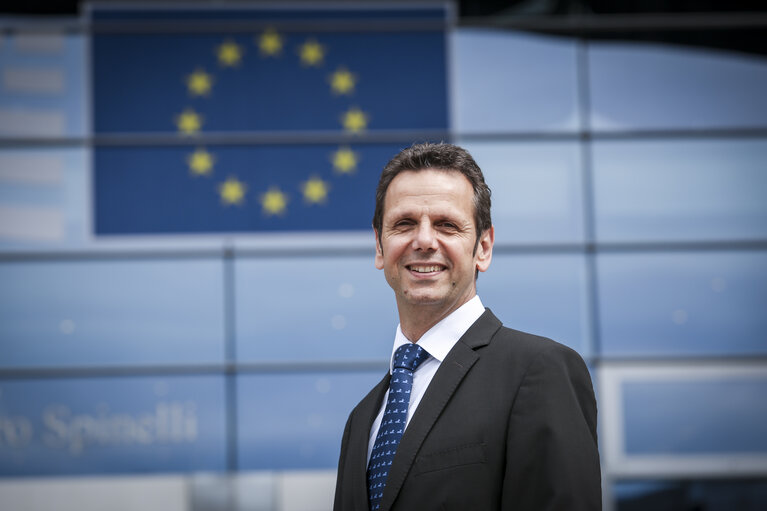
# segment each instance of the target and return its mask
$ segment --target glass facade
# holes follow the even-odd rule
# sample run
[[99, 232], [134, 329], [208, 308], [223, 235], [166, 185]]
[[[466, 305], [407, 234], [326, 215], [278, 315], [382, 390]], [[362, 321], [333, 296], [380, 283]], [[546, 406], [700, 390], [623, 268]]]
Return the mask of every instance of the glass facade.
[[[151, 123], [132, 102], [120, 102], [121, 87], [131, 88], [130, 95], [153, 94], [151, 81], [125, 72], [105, 75], [94, 97], [92, 67], [109, 61], [107, 45], [91, 53], [93, 34], [86, 31], [39, 34], [16, 29], [0, 34], [0, 476], [0, 501], [22, 508], [84, 509], [101, 491], [120, 497], [130, 509], [322, 510], [331, 506], [340, 439], [348, 412], [384, 374], [398, 318], [392, 292], [373, 265], [374, 239], [370, 229], [377, 172], [392, 154], [414, 141], [449, 138], [472, 152], [492, 189], [496, 242], [492, 266], [477, 280], [480, 298], [507, 326], [552, 338], [579, 351], [591, 368], [599, 403], [605, 510], [763, 509], [767, 474], [765, 429], [767, 254], [767, 61], [764, 56], [670, 44], [580, 39], [487, 28], [444, 28], [445, 11], [411, 10], [415, 20], [440, 26], [405, 38], [445, 50], [444, 61], [427, 68], [440, 93], [430, 99], [437, 109], [405, 121], [382, 103], [367, 132], [339, 134], [338, 105], [369, 102], [400, 84], [402, 73], [359, 74], [359, 97], [335, 97], [314, 110], [304, 95], [293, 114], [264, 129], [274, 106], [262, 96], [259, 112], [231, 111], [238, 121], [197, 139], [176, 136], [171, 106], [158, 100]], [[197, 227], [214, 218], [190, 199], [206, 177], [189, 175], [188, 157], [202, 147], [218, 171], [251, 172], [253, 188], [281, 178], [283, 160], [325, 180], [350, 209], [336, 218], [320, 205], [310, 209], [303, 232], [289, 218], [230, 208], [242, 221], [200, 233]], [[338, 66], [369, 65], [357, 48], [344, 62], [328, 60], [310, 82], [327, 88]], [[334, 34], [321, 8], [313, 15], [326, 50], [350, 45], [347, 33]], [[157, 175], [149, 160], [170, 175], [176, 165], [186, 181], [146, 190]], [[231, 39], [258, 57], [254, 36], [239, 31]], [[430, 84], [422, 82], [402, 106], [412, 112]], [[183, 35], [204, 50], [222, 37]], [[374, 44], [381, 69], [389, 64], [381, 33]], [[173, 61], [173, 35], [154, 34], [168, 43], [161, 53]], [[313, 123], [299, 130], [292, 122], [308, 111]], [[164, 210], [163, 227], [149, 233], [153, 216]], [[178, 60], [179, 90], [191, 61]], [[110, 225], [99, 231], [99, 211], [110, 211]], [[283, 56], [298, 59], [296, 44], [285, 46]], [[297, 194], [288, 204], [309, 208]], [[152, 501], [130, 504], [142, 492]], [[157, 77], [168, 71], [153, 60]], [[267, 220], [279, 222], [254, 234]], [[341, 227], [323, 231], [325, 221]]]

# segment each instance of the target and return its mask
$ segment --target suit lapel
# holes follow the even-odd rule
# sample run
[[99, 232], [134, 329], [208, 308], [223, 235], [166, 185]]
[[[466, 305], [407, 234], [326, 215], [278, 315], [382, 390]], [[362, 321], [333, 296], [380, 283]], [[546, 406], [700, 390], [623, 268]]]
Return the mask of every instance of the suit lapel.
[[396, 453], [388, 475], [380, 510], [385, 511], [390, 509], [401, 488], [423, 442], [444, 408], [466, 375], [479, 357], [474, 350], [489, 343], [492, 336], [502, 324], [487, 308], [485, 313], [473, 324], [454, 346], [443, 361], [426, 391], [423, 398], [406, 429]]
[[349, 460], [352, 464], [351, 473], [356, 475], [353, 489], [355, 509], [368, 509], [367, 472], [367, 453], [369, 441], [370, 430], [380, 408], [389, 385], [390, 375], [387, 371], [383, 379], [369, 393], [361, 402], [357, 410], [355, 421], [359, 421], [358, 427], [352, 428], [352, 435], [349, 441]]

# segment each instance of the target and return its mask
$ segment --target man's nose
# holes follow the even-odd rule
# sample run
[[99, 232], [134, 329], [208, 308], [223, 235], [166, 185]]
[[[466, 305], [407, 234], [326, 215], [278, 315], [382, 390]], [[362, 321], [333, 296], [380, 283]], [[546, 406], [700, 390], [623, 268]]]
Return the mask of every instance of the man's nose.
[[413, 242], [413, 248], [423, 250], [436, 250], [437, 246], [437, 237], [434, 229], [430, 222], [421, 222], [415, 232], [415, 236]]

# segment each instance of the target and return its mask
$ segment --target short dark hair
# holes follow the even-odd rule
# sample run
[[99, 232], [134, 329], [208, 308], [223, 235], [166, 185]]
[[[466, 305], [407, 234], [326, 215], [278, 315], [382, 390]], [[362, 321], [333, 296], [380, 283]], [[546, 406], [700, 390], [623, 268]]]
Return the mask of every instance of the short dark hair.
[[460, 172], [468, 179], [473, 189], [474, 219], [477, 235], [475, 250], [483, 233], [492, 227], [491, 214], [491, 192], [484, 179], [483, 173], [470, 154], [463, 148], [448, 143], [423, 143], [413, 145], [403, 150], [391, 159], [382, 171], [377, 188], [375, 208], [372, 224], [378, 235], [378, 243], [381, 243], [382, 227], [385, 197], [389, 186], [393, 179], [402, 171], [417, 171], [425, 169], [440, 169]]

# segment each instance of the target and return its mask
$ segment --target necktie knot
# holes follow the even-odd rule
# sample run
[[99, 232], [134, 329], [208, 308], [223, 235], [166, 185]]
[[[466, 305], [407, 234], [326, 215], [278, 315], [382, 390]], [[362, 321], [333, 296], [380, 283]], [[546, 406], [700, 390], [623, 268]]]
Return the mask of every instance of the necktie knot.
[[420, 346], [414, 343], [409, 343], [399, 347], [395, 352], [393, 363], [393, 368], [402, 368], [413, 371], [424, 361], [429, 357], [429, 353]]

